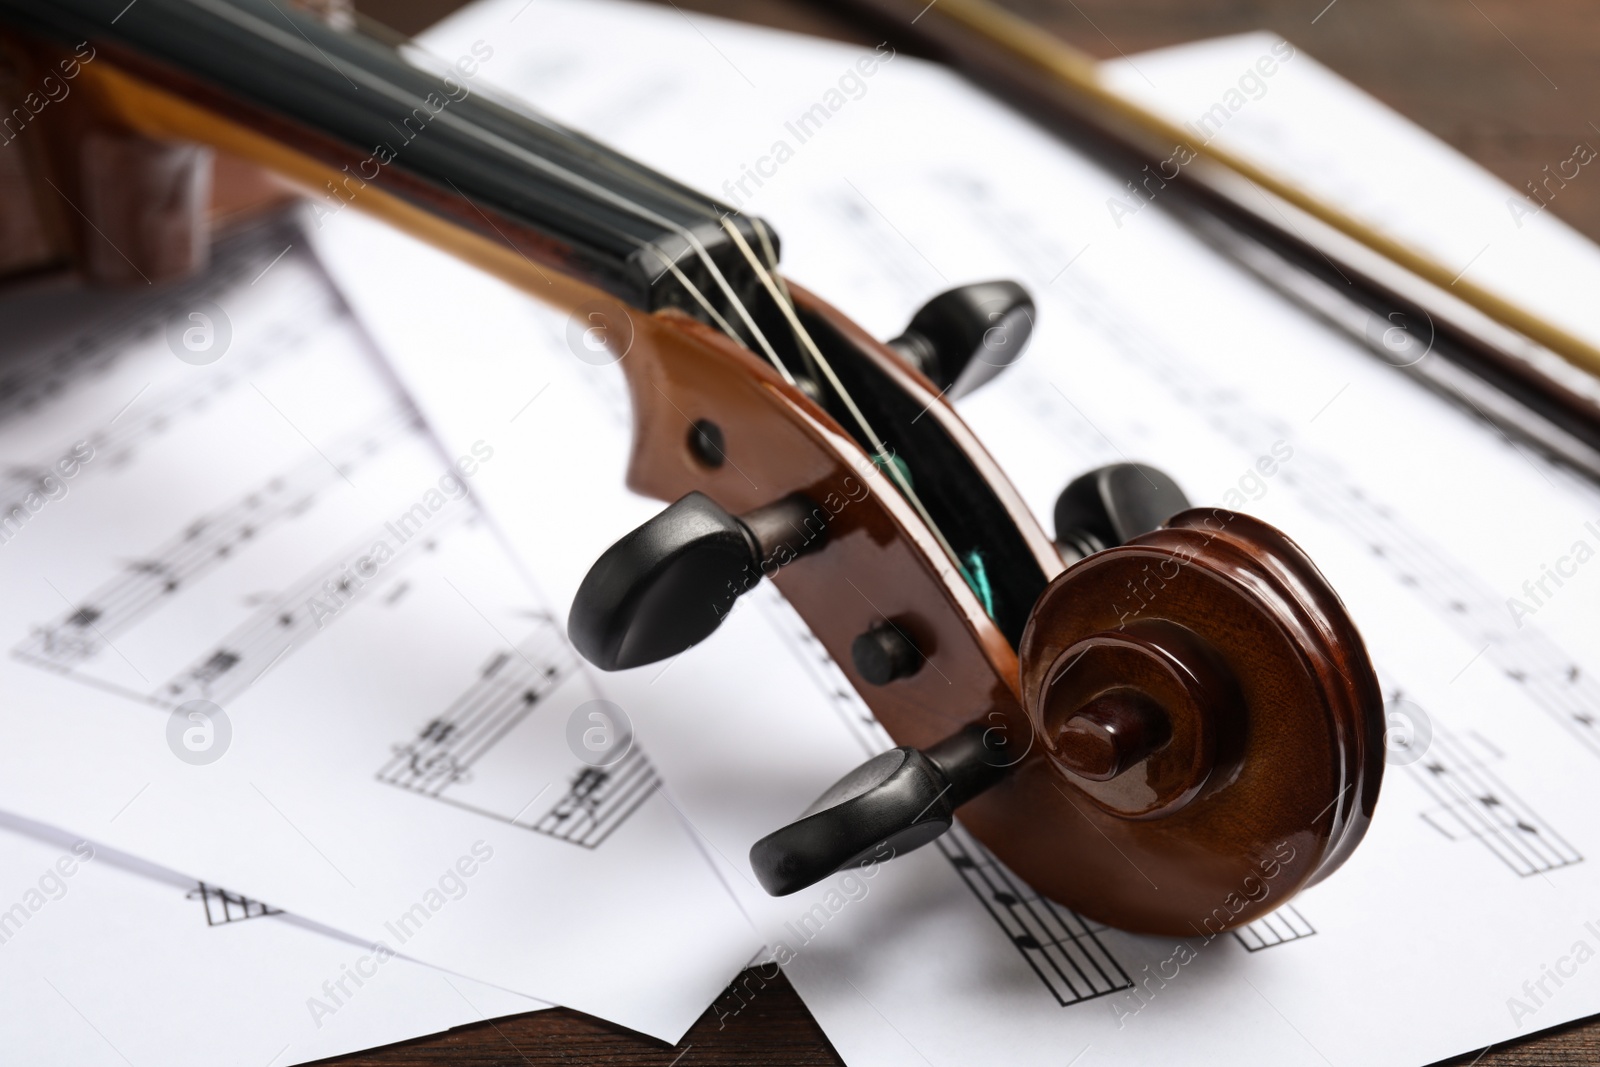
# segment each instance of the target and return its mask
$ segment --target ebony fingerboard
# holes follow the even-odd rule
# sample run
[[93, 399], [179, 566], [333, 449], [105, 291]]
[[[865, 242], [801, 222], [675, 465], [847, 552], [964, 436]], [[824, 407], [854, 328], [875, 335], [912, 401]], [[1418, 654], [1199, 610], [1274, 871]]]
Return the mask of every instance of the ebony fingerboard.
[[662, 304], [662, 260], [647, 249], [655, 247], [693, 271], [700, 265], [683, 231], [692, 232], [729, 274], [742, 272], [718, 220], [731, 209], [529, 109], [491, 98], [481, 66], [494, 52], [489, 44], [434, 72], [413, 64], [395, 47], [356, 31], [340, 29], [274, 0], [10, 0], [0, 0], [0, 18], [72, 48], [86, 41], [94, 50], [92, 63], [108, 63], [327, 164], [336, 174], [325, 191], [323, 209], [338, 210], [374, 186], [560, 271], [645, 308]]

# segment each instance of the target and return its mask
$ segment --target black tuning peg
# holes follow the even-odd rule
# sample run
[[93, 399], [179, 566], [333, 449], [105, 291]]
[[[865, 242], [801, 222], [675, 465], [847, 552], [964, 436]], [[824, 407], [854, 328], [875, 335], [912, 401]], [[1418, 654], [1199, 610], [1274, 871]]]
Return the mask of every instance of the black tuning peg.
[[1054, 516], [1057, 546], [1072, 560], [1103, 549], [1124, 543], [1132, 538], [1155, 529], [1173, 515], [1192, 506], [1182, 490], [1172, 478], [1156, 468], [1140, 463], [1118, 463], [1099, 468], [1076, 477], [1058, 496]]
[[699, 492], [691, 492], [615, 543], [593, 565], [581, 583], [568, 616], [568, 634], [574, 646], [591, 663], [604, 670], [619, 670], [655, 662], [686, 650], [710, 635], [730, 612], [736, 599], [758, 583], [761, 577], [822, 544], [827, 513], [798, 494], [736, 517]]
[[757, 878], [770, 895], [780, 896], [799, 891], [842, 869], [878, 857], [907, 853], [939, 837], [951, 827], [955, 809], [999, 781], [1019, 758], [1006, 750], [1002, 729], [973, 723], [924, 751], [909, 747], [896, 748], [872, 758], [836, 783], [791, 824], [760, 839], [751, 847], [750, 860]]
[[959, 286], [933, 298], [919, 310], [901, 335], [886, 343], [930, 380], [951, 400], [971, 392], [1021, 357], [1032, 332], [1036, 306], [1026, 291], [1015, 282], [999, 281]]

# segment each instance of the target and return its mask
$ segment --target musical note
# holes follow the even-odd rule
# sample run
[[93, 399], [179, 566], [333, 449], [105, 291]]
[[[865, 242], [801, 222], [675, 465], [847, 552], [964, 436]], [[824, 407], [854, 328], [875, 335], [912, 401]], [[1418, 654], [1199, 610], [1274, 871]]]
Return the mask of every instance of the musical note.
[[[264, 602], [240, 625], [146, 697], [159, 704], [173, 706], [198, 697], [226, 704], [293, 651], [310, 642], [324, 627], [331, 625], [422, 552], [435, 547], [432, 539], [416, 536], [397, 544], [385, 525], [348, 542], [346, 547]], [[470, 524], [477, 514], [468, 496], [446, 502], [429, 520], [432, 533], [437, 536], [457, 524]], [[375, 545], [381, 542], [391, 549], [382, 569], [363, 581], [360, 577]]]
[[[426, 723], [413, 740], [394, 746], [393, 755], [376, 774], [379, 781], [439, 799], [450, 786], [471, 782], [473, 766], [532, 712], [549, 692], [574, 671], [574, 665], [564, 643], [545, 620], [512, 651], [498, 650], [487, 660], [472, 685], [443, 712]], [[497, 816], [511, 822], [513, 813]]]
[[1528, 877], [1580, 862], [1584, 858], [1531, 808], [1488, 770], [1482, 759], [1474, 756], [1465, 744], [1436, 725], [1427, 755], [1405, 768], [1437, 804], [1421, 813], [1425, 822], [1451, 841], [1477, 840], [1519, 876]]
[[185, 898], [202, 901], [207, 925], [214, 926], [271, 915], [281, 914], [281, 910], [258, 901], [199, 881], [196, 889], [188, 891]]
[[572, 779], [567, 793], [531, 827], [535, 831], [588, 848], [596, 848], [651, 795], [660, 783], [657, 774], [640, 749], [634, 747], [620, 761], [608, 767], [582, 767]]
[[1062, 1007], [1133, 987], [1133, 982], [1097, 936], [1104, 927], [1092, 924], [1076, 913], [1043, 897], [1021, 882], [958, 824], [940, 838], [936, 844]]
[[497, 650], [487, 659], [468, 688], [442, 712], [425, 723], [412, 739], [396, 746], [375, 777], [381, 782], [482, 815], [587, 848], [599, 847], [655, 790], [660, 780], [642, 752], [635, 747], [616, 763], [605, 767], [582, 766], [567, 780], [567, 789], [552, 806], [529, 822], [523, 818], [533, 805], [522, 790], [522, 760], [488, 760], [568, 678], [581, 680], [574, 654], [555, 618], [539, 612], [529, 635], [511, 649]]

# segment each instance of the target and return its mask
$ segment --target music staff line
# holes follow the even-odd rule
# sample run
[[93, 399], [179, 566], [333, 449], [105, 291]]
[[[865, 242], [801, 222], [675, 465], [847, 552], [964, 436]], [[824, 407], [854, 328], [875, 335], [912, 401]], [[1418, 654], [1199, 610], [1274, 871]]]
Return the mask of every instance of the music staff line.
[[1014, 876], [957, 823], [936, 843], [973, 893], [1062, 1007], [1134, 987], [1131, 979], [1097, 936], [1105, 927], [1089, 923], [1076, 913], [1048, 901]]
[[1437, 806], [1423, 811], [1421, 818], [1450, 841], [1476, 840], [1517, 875], [1527, 878], [1581, 862], [1584, 857], [1487, 768], [1483, 760], [1473, 756], [1464, 742], [1436, 726], [1425, 756], [1405, 768]]
[[[471, 525], [477, 514], [468, 497], [448, 502], [428, 523], [392, 549], [379, 569], [368, 564], [374, 545], [392, 536], [387, 524], [350, 541], [339, 552], [323, 560], [255, 608], [248, 617], [165, 682], [148, 691], [92, 674], [85, 658], [33, 654], [28, 641], [12, 650], [13, 657], [24, 663], [159, 708], [172, 708], [190, 699], [201, 698], [224, 704], [236, 697], [289, 654], [309, 642], [325, 625], [368, 597], [381, 578], [396, 575], [423, 552], [432, 551], [454, 526]], [[81, 619], [86, 632], [94, 629], [94, 621], [79, 608], [67, 617]]]
[[1256, 952], [1313, 936], [1317, 931], [1293, 904], [1286, 904], [1276, 910], [1233, 931], [1234, 937], [1248, 952]]
[[[449, 786], [470, 779], [473, 765], [534, 709], [540, 700], [568, 673], [559, 662], [536, 663], [525, 649], [513, 652], [498, 650], [482, 668], [478, 680], [441, 715], [429, 721], [411, 743], [396, 746], [393, 758], [377, 773], [381, 781], [436, 798]], [[519, 658], [527, 665], [522, 671], [512, 664]]]
[[390, 544], [387, 524], [347, 543], [347, 548], [329, 558], [257, 609], [252, 615], [147, 698], [162, 705], [175, 706], [199, 697], [226, 705], [287, 656], [368, 597], [380, 583], [437, 546], [438, 540], [454, 527], [474, 522], [477, 513], [466, 497], [448, 503], [430, 519], [430, 524], [395, 546], [379, 567], [373, 563], [374, 544]]
[[[249, 345], [183, 386], [129, 402], [133, 410], [117, 412], [109, 423], [86, 429], [50, 452], [48, 458], [7, 462], [0, 473], [0, 517], [29, 511], [27, 502], [31, 496], [49, 498], [53, 493], [50, 481], [62, 479], [56, 463], [83, 454], [82, 444], [94, 459], [77, 463], [75, 478], [111, 470], [127, 460], [146, 439], [167, 431], [187, 415], [204, 411], [214, 400], [271, 365], [306, 352], [306, 341], [345, 311], [330, 295], [308, 284], [304, 294], [304, 314], [293, 323], [275, 322]], [[113, 346], [121, 339], [96, 337], [93, 343]]]
[[635, 746], [616, 764], [604, 768], [584, 767], [571, 779], [566, 793], [530, 829], [554, 838], [591, 849], [601, 844], [654, 794], [660, 783], [659, 776], [642, 751]]
[[197, 883], [197, 888], [186, 892], [186, 899], [202, 901], [207, 926], [214, 927], [255, 918], [281, 914], [281, 910], [254, 899], [202, 882]]
[[[582, 767], [569, 777], [567, 790], [533, 822], [521, 821], [522, 811], [509, 814], [441, 793], [421, 794], [457, 809], [589, 849], [598, 848], [649, 800], [661, 783], [659, 776], [642, 751], [635, 748], [616, 764], [605, 768]], [[542, 789], [535, 797], [535, 801], [547, 791]]]
[[[1298, 447], [1293, 470], [1282, 470], [1277, 478], [1311, 511], [1357, 538], [1390, 567], [1391, 573], [1466, 637], [1474, 648], [1489, 646], [1485, 657], [1528, 692], [1535, 704], [1600, 758], [1600, 686], [1557, 643], [1533, 626], [1514, 627], [1499, 598], [1438, 547], [1415, 534], [1382, 505], [1368, 499], [1332, 460]], [[1258, 451], [1263, 442], [1292, 437], [1291, 427], [1252, 408], [1238, 391], [1220, 387], [1202, 370], [1173, 353], [1163, 341], [1144, 330], [1095, 284], [1081, 276], [1067, 276], [1051, 287], [1081, 319], [1181, 403], [1203, 417], [1216, 432], [1248, 452]], [[963, 198], [982, 211], [986, 234], [1006, 251], [1023, 257], [1037, 283], [1053, 282], [1069, 250], [1043, 246], [1042, 231], [1023, 218], [985, 207], [987, 197], [959, 174], [945, 183], [966, 181]], [[1054, 429], [1079, 429], [1084, 452], [1109, 463], [1124, 458], [1075, 412], [1065, 410], [1053, 389], [1026, 390], [1034, 414]], [[1600, 492], [1556, 463], [1524, 455], [1546, 475], [1600, 502]]]
[[[1428, 542], [1402, 523], [1391, 509], [1369, 498], [1333, 460], [1301, 446], [1295, 450], [1294, 469], [1281, 471], [1277, 478], [1306, 508], [1366, 546], [1401, 582], [1476, 647], [1488, 646], [1483, 656], [1521, 687], [1535, 704], [1595, 756], [1600, 757], [1600, 680], [1590, 676], [1556, 642], [1534, 626], [1513, 627], [1501, 601], [1438, 545]], [[1284, 424], [1255, 410], [1237, 391], [1218, 387], [1202, 372], [1169, 353], [1161, 342], [1145, 336], [1126, 315], [1118, 315], [1107, 299], [1082, 279], [1065, 279], [1057, 289], [1076, 311], [1181, 402], [1203, 411], [1211, 427], [1247, 452], [1290, 433]], [[1079, 418], [1048, 390], [1037, 390], [1040, 411], [1049, 411], [1050, 426], [1074, 425]]]
[[[0, 372], [0, 421], [32, 408], [64, 389], [114, 367], [123, 356], [137, 348], [137, 341], [157, 336], [171, 317], [193, 306], [196, 300], [210, 298], [254, 277], [279, 249], [295, 240], [295, 225], [271, 220], [222, 237], [212, 248], [210, 263], [203, 275], [175, 285], [164, 293], [126, 299], [118, 309], [94, 327], [55, 345], [7, 362]], [[307, 331], [317, 328], [322, 286], [307, 284], [302, 294]], [[261, 347], [261, 353], [270, 357], [278, 346], [270, 343]], [[336, 303], [327, 305], [343, 311]]]
[[103, 652], [106, 646], [171, 601], [173, 595], [229, 562], [234, 553], [283, 523], [303, 515], [338, 477], [380, 454], [411, 428], [413, 416], [407, 411], [393, 410], [328, 450], [334, 466], [319, 456], [273, 477], [230, 504], [198, 518], [151, 551], [128, 563], [120, 573], [97, 588], [55, 623], [39, 627], [14, 651], [22, 657], [69, 669]]
[[411, 741], [394, 746], [393, 754], [376, 774], [377, 780], [452, 806], [586, 848], [597, 848], [654, 794], [660, 779], [640, 749], [631, 747], [615, 764], [601, 767], [580, 766], [570, 777], [565, 793], [531, 822], [521, 819], [548, 787], [515, 811], [497, 809], [449, 791], [474, 784], [479, 765], [490, 752], [534, 713], [549, 694], [578, 671], [571, 651], [553, 618], [539, 615], [531, 634], [512, 649], [493, 652], [469, 687], [444, 712], [428, 721]]

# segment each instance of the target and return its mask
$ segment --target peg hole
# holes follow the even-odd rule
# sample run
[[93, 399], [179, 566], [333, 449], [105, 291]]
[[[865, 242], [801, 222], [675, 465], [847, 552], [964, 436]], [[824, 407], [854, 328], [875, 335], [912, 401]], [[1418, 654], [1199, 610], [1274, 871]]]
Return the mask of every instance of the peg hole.
[[690, 452], [697, 462], [710, 469], [720, 468], [726, 460], [724, 433], [717, 424], [709, 420], [702, 419], [694, 422], [689, 430], [688, 443]]

